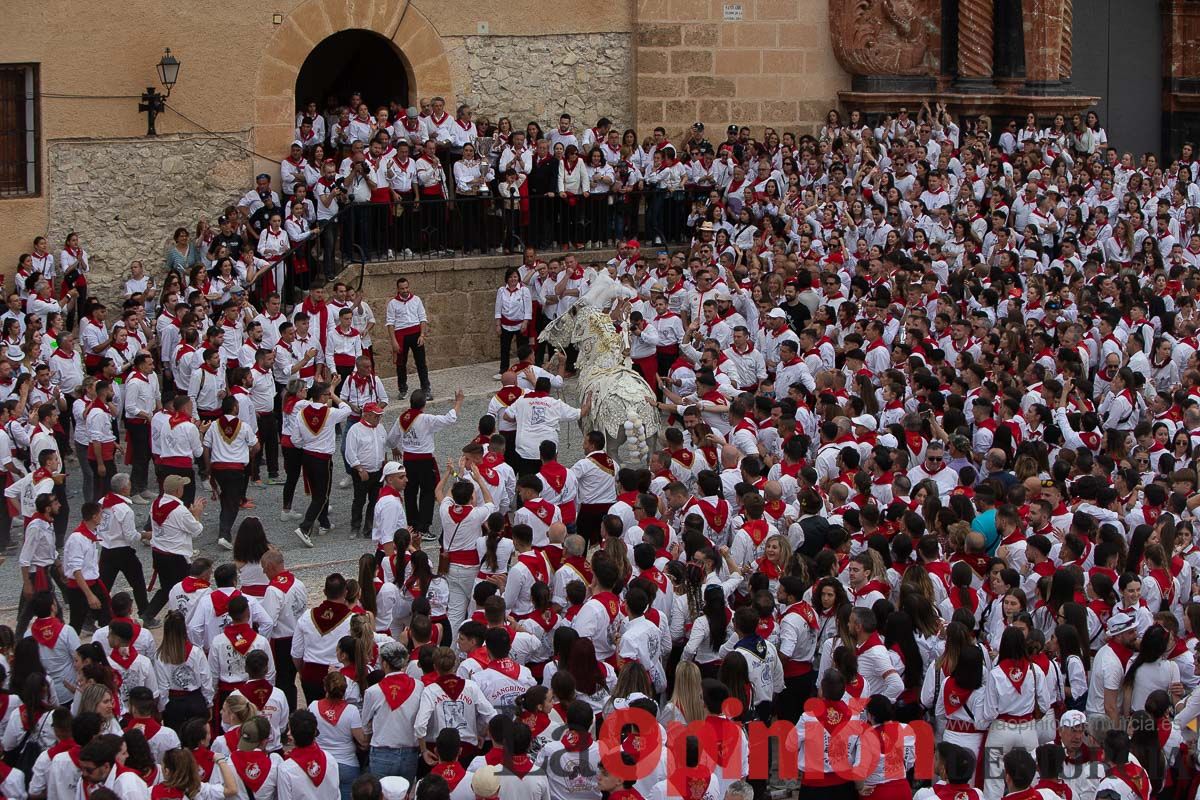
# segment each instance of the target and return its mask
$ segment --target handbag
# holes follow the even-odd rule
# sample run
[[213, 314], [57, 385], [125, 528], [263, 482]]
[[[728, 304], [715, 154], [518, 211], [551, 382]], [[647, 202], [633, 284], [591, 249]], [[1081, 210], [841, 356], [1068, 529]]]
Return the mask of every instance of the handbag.
[[[437, 569], [437, 574], [441, 576], [448, 575], [450, 564], [450, 557], [446, 545], [446, 541], [443, 533]], [[462, 524], [460, 521], [456, 526], [452, 534], [451, 539], [455, 537], [459, 528]]]
[[4, 754], [4, 762], [9, 766], [23, 773], [27, 781], [31, 778], [35, 763], [43, 752], [43, 747], [40, 741], [40, 735], [51, 715], [48, 711], [42, 717], [41, 721], [26, 732], [18, 745]]

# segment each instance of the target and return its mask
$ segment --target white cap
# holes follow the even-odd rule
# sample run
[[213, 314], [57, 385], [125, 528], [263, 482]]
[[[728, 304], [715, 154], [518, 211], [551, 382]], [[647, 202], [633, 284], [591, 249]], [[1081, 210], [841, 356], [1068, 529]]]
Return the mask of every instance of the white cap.
[[874, 417], [869, 414], [864, 414], [852, 418], [851, 421], [853, 425], [867, 428], [871, 430], [877, 430], [877, 423]]
[[719, 286], [715, 291], [715, 299], [727, 301], [731, 300], [731, 294], [725, 287]]
[[477, 798], [490, 798], [498, 796], [500, 791], [500, 783], [498, 775], [498, 767], [493, 765], [486, 765], [475, 772], [471, 780], [470, 788]]
[[1106, 628], [1106, 636], [1111, 639], [1111, 638], [1136, 628], [1136, 621], [1134, 617], [1125, 613], [1116, 613], [1109, 618]]
[[1073, 727], [1087, 724], [1087, 720], [1086, 716], [1082, 711], [1076, 710], [1067, 710], [1061, 716], [1059, 722], [1059, 727]]
[[899, 444], [895, 436], [889, 433], [882, 433], [877, 440], [877, 444], [887, 447], [895, 448], [899, 446]]
[[382, 793], [384, 800], [404, 800], [408, 793], [410, 786], [409, 782], [405, 778], [398, 776], [387, 776], [380, 779]]
[[1021, 258], [1026, 259], [1039, 260], [1040, 258], [1036, 251], [1030, 249], [1022, 250]]
[[406, 472], [405, 467], [400, 462], [390, 461], [384, 465], [381, 476], [385, 478], [392, 475], [403, 474]]
[[781, 308], [776, 307], [771, 309], [767, 314], [768, 318], [782, 319], [786, 319], [787, 315], [785, 311]]

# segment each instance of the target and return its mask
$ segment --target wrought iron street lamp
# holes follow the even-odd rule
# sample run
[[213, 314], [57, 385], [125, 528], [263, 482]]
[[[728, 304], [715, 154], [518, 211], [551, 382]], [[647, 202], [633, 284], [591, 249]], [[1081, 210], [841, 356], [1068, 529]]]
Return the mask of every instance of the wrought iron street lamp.
[[152, 87], [147, 87], [139, 105], [139, 112], [144, 112], [148, 114], [147, 136], [156, 136], [155, 122], [156, 116], [165, 110], [165, 102], [177, 80], [181, 64], [171, 53], [170, 48], [166, 48], [162, 57], [156, 67], [157, 72], [160, 83], [166, 90], [165, 94], [158, 92]]

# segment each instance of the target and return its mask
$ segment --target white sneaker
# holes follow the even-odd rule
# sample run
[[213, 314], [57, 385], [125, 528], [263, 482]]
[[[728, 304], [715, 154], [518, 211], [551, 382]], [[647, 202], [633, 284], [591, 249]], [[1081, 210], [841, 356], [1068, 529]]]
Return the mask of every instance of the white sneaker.
[[339, 481], [338, 486], [339, 489], [347, 489], [351, 484], [351, 479], [349, 476], [345, 476]]
[[292, 510], [286, 509], [282, 509], [279, 516], [280, 521], [285, 522], [293, 521], [294, 519]]
[[502, 380], [502, 375], [501, 373], [497, 373], [493, 375], [493, 380], [497, 381]]
[[307, 548], [313, 548], [314, 545], [310, 537], [300, 528], [296, 528], [294, 532], [295, 534]]
[[413, 251], [409, 248], [405, 248], [403, 251], [403, 255], [407, 258], [411, 258], [413, 255]]
[[333, 529], [332, 527], [328, 528], [321, 527], [317, 530], [319, 530], [319, 535], [325, 536], [330, 534]]
[[217, 540], [217, 544], [222, 548], [228, 551], [232, 551], [232, 546], [231, 542], [226, 539], [222, 537]]

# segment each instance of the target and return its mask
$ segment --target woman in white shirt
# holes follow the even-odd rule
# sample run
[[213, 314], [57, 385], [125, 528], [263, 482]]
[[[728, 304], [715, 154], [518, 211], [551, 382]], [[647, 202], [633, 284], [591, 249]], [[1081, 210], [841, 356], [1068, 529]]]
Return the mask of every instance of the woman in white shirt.
[[574, 145], [568, 145], [565, 150], [562, 164], [558, 172], [558, 186], [559, 196], [563, 203], [562, 220], [563, 228], [558, 238], [562, 246], [573, 245], [575, 249], [583, 249], [585, 240], [583, 203], [590, 194], [588, 169], [580, 157], [578, 148]]
[[588, 156], [588, 183], [590, 195], [588, 202], [587, 233], [589, 238], [588, 247], [591, 247], [593, 240], [598, 245], [602, 242], [610, 240], [612, 236], [610, 229], [611, 223], [610, 193], [615, 182], [615, 173], [613, 167], [606, 163], [603, 153], [599, 147], [593, 147]]
[[[614, 669], [607, 663], [597, 659], [593, 642], [587, 638], [579, 638], [571, 646], [565, 669], [575, 679], [577, 698], [587, 703], [595, 714], [600, 714], [604, 708], [616, 683], [617, 675]], [[544, 681], [549, 682], [553, 676], [548, 668], [542, 677]]]
[[318, 721], [317, 745], [338, 764], [340, 788], [343, 797], [349, 797], [351, 786], [360, 773], [357, 751], [367, 747], [367, 739], [363, 731], [361, 716], [358, 708], [346, 700], [347, 680], [341, 672], [331, 672], [324, 678], [325, 698], [311, 702], [308, 710], [315, 715]]
[[727, 651], [732, 649], [736, 641], [730, 621], [731, 616], [725, 598], [724, 590], [718, 585], [710, 585], [703, 590], [703, 612], [694, 622], [682, 655], [683, 660], [693, 661], [697, 663], [703, 676], [715, 678], [722, 659]]
[[[81, 248], [78, 233], [72, 232], [66, 236], [64, 248], [60, 253], [59, 262], [62, 273], [61, 295], [65, 296], [67, 291], [73, 288], [78, 291], [78, 307], [85, 307], [88, 295], [86, 275], [90, 270], [87, 253]], [[74, 312], [68, 316], [68, 325], [72, 330], [74, 326]]]
[[482, 252], [486, 247], [486, 230], [484, 226], [484, 204], [489, 193], [488, 184], [490, 169], [488, 162], [478, 158], [474, 144], [469, 142], [464, 144], [462, 158], [455, 163], [452, 169], [462, 222], [464, 252], [476, 250]]
[[1138, 653], [1129, 666], [1122, 682], [1122, 708], [1129, 712], [1144, 710], [1146, 699], [1153, 691], [1161, 689], [1169, 692], [1182, 690], [1178, 665], [1166, 657], [1170, 636], [1166, 629], [1158, 625], [1152, 625], [1143, 636]]

